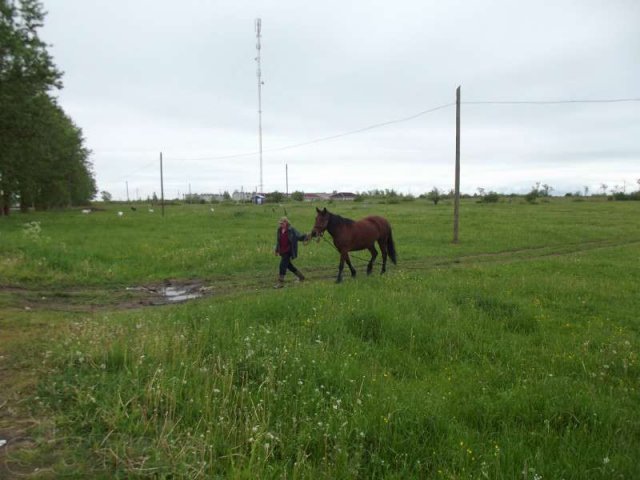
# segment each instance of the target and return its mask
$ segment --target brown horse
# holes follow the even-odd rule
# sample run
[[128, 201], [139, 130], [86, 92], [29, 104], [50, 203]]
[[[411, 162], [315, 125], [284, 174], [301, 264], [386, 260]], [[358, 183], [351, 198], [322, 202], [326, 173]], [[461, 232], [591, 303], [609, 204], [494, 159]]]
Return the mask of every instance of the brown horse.
[[385, 274], [387, 255], [396, 265], [396, 251], [389, 222], [385, 218], [378, 216], [368, 216], [358, 221], [354, 221], [329, 212], [326, 208], [322, 210], [316, 208], [317, 214], [314, 226], [311, 232], [312, 237], [321, 237], [325, 230], [331, 234], [334, 244], [340, 255], [339, 269], [336, 284], [341, 282], [345, 261], [351, 272], [352, 277], [356, 276], [356, 271], [352, 265], [349, 256], [349, 252], [367, 249], [371, 252], [371, 258], [367, 267], [367, 275], [371, 274], [374, 262], [378, 254], [375, 245], [376, 240], [381, 250], [383, 260], [381, 274]]

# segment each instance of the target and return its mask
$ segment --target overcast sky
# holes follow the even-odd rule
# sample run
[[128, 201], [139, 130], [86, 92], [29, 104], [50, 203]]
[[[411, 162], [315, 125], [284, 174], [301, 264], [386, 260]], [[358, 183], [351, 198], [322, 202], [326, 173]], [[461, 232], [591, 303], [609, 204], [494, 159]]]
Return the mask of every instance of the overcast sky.
[[260, 186], [255, 18], [262, 19], [263, 191], [286, 191], [285, 165], [289, 172], [289, 191], [364, 191], [380, 187], [418, 195], [435, 187], [447, 190], [453, 187], [455, 151], [455, 106], [450, 106], [404, 121], [329, 140], [310, 142], [409, 117], [455, 101], [455, 87], [462, 86], [462, 191], [474, 194], [479, 187], [502, 192], [524, 192], [537, 182], [549, 184], [559, 193], [585, 189], [598, 192], [601, 184], [634, 190], [640, 177], [640, 102], [548, 104], [467, 104], [463, 102], [586, 100], [640, 98], [640, 2], [636, 0], [480, 1], [396, 0], [392, 1], [198, 0], [43, 0], [48, 15], [41, 33], [64, 76], [64, 89], [58, 94], [61, 105], [84, 131], [99, 187], [124, 200], [127, 181], [131, 199], [159, 193], [159, 152], [164, 156], [165, 196], [238, 190], [253, 191]]

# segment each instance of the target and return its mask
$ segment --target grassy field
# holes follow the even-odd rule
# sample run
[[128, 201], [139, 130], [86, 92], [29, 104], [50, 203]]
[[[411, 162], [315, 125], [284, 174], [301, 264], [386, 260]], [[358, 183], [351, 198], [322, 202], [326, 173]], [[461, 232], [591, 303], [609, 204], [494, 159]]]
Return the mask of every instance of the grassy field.
[[[296, 229], [310, 231], [316, 212], [311, 204], [260, 205], [170, 206], [164, 219], [141, 208], [117, 217], [118, 205], [87, 215], [72, 211], [0, 218], [0, 438], [10, 440], [0, 451], [0, 475], [27, 475], [43, 478], [360, 478], [527, 479], [640, 478], [640, 294], [640, 203], [553, 199], [546, 203], [462, 204], [459, 245], [451, 245], [451, 205], [433, 205], [418, 201], [392, 205], [373, 203], [331, 204], [329, 210], [351, 218], [380, 213], [391, 221], [400, 261], [384, 276], [363, 276], [367, 254], [357, 253], [358, 278], [334, 284], [339, 256], [326, 241], [302, 246], [297, 264], [310, 281], [296, 285], [288, 274], [286, 289], [272, 290], [278, 263], [272, 252], [276, 223], [285, 210]], [[132, 288], [196, 279], [208, 287], [209, 296], [188, 303], [150, 308], [121, 308]]]

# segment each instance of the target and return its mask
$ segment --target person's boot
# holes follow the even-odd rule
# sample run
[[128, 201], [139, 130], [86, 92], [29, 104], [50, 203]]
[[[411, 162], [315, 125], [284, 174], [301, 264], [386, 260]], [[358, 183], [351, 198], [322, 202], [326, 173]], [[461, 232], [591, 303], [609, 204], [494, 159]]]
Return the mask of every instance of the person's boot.
[[299, 271], [296, 271], [295, 274], [299, 282], [301, 282], [305, 280], [305, 276]]
[[283, 288], [284, 286], [284, 275], [279, 275], [277, 283], [274, 286], [274, 288], [278, 289], [279, 288]]

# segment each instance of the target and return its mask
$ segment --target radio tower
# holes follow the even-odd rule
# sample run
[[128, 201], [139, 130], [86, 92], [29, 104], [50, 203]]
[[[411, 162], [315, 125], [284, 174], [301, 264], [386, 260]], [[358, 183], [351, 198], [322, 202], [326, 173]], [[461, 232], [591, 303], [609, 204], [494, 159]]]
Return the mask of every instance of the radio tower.
[[257, 18], [255, 22], [255, 28], [257, 41], [256, 43], [257, 55], [255, 59], [257, 63], [258, 94], [259, 109], [258, 111], [259, 117], [259, 146], [260, 168], [260, 190], [258, 193], [263, 194], [263, 159], [262, 136], [262, 120], [261, 97], [261, 91], [263, 83], [261, 79], [261, 19]]

